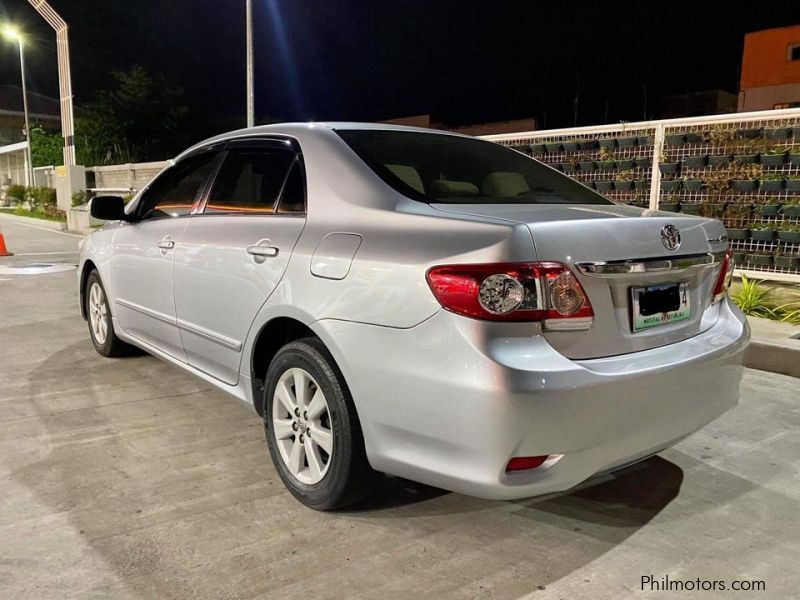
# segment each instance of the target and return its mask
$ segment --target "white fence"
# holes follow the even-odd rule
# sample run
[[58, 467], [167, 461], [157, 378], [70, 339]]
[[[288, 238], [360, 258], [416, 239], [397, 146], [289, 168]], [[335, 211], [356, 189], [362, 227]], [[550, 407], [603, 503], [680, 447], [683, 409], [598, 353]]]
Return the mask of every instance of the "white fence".
[[168, 163], [167, 161], [144, 163], [133, 163], [117, 165], [101, 166], [88, 168], [87, 172], [94, 172], [94, 185], [89, 187], [95, 191], [116, 191], [132, 193], [139, 190], [152, 180]]
[[740, 270], [754, 277], [800, 282], [800, 108], [733, 114], [493, 135], [483, 137], [535, 156], [616, 201], [641, 207], [719, 218], [724, 221]]

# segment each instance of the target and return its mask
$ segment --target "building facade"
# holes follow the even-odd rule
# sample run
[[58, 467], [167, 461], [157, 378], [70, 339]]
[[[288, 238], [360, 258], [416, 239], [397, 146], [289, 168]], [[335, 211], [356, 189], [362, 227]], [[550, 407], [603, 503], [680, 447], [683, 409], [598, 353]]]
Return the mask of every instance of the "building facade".
[[791, 26], [754, 32], [745, 36], [738, 104], [739, 112], [800, 107], [800, 25]]

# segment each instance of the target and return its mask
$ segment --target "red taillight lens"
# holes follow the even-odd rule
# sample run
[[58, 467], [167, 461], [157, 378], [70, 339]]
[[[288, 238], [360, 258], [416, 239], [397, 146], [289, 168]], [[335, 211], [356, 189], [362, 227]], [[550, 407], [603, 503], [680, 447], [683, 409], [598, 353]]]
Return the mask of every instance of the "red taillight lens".
[[720, 271], [713, 291], [712, 300], [716, 301], [720, 300], [731, 284], [734, 268], [735, 267], [731, 248], [728, 249], [722, 262]]
[[549, 455], [542, 455], [544, 456], [520, 457], [515, 457], [510, 459], [506, 467], [506, 472], [509, 472], [535, 469], [543, 465], [549, 457]]
[[[436, 298], [444, 308], [458, 314], [479, 319], [502, 321], [544, 321], [552, 324], [552, 329], [589, 328], [593, 314], [590, 302], [579, 282], [564, 264], [549, 263], [506, 263], [438, 266], [430, 269], [427, 274], [427, 281]], [[573, 327], [564, 323], [565, 319], [581, 319], [580, 327]]]

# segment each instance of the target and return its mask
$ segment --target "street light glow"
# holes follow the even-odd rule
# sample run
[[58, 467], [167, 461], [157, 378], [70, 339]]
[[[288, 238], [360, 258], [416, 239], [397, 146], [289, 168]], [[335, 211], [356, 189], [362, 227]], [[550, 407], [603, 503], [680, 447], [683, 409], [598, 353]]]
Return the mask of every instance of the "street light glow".
[[8, 39], [13, 41], [22, 42], [22, 35], [18, 27], [10, 24], [6, 24], [2, 26], [2, 33], [4, 37]]

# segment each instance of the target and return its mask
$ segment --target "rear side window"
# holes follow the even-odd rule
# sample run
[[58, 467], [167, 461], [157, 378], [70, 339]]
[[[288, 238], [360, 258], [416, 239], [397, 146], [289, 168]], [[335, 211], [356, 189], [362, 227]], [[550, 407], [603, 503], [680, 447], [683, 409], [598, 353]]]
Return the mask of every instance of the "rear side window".
[[166, 217], [176, 217], [189, 214], [195, 201], [204, 188], [216, 162], [218, 152], [209, 152], [182, 160], [158, 177], [143, 194], [139, 202], [138, 214], [140, 219], [148, 219]]
[[585, 204], [608, 205], [614, 203], [549, 167], [516, 151], [494, 143], [467, 137], [443, 134], [393, 130], [337, 130], [338, 134], [373, 171], [397, 191], [413, 199], [429, 203], [444, 203]]
[[293, 164], [285, 182], [278, 206], [277, 212], [281, 214], [296, 214], [305, 212], [305, 196], [304, 175], [300, 160], [296, 159]]
[[228, 152], [216, 177], [205, 208], [205, 213], [228, 213], [269, 214], [273, 213], [288, 173], [295, 159], [295, 155], [291, 152], [279, 150], [255, 149], [235, 149]]

